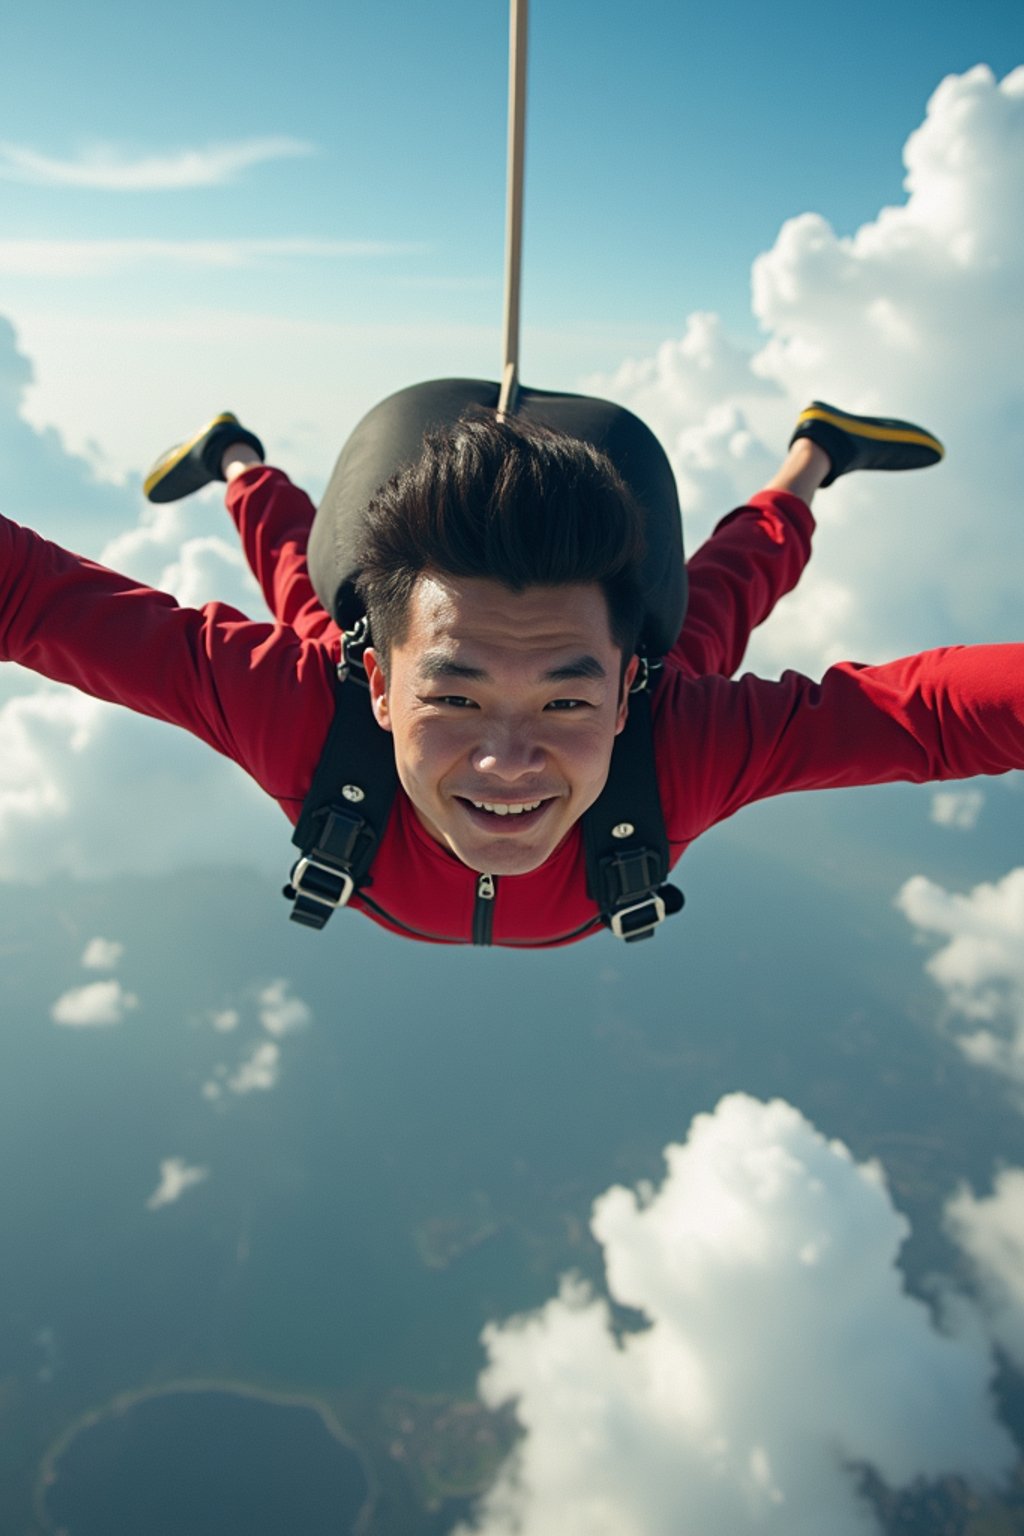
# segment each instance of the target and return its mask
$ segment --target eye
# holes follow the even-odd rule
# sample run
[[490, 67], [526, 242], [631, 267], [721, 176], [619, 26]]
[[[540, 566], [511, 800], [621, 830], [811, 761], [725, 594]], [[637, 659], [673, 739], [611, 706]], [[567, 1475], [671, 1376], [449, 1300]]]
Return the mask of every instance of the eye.
[[546, 707], [548, 710], [567, 712], [581, 709], [591, 707], [586, 700], [569, 698], [571, 699], [559, 699], [551, 701]]
[[461, 709], [470, 709], [476, 707], [475, 702], [463, 696], [445, 695], [427, 697], [424, 702]]

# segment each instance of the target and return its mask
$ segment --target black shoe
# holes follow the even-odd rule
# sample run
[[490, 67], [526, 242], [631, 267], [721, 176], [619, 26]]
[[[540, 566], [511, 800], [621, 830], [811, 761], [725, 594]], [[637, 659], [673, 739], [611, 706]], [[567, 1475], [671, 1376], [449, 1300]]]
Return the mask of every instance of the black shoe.
[[208, 423], [189, 440], [170, 449], [155, 462], [144, 482], [144, 494], [151, 502], [160, 503], [181, 499], [215, 480], [225, 480], [220, 467], [224, 450], [236, 442], [248, 445], [264, 459], [263, 446], [255, 435], [243, 428], [231, 412], [223, 412]]
[[820, 401], [815, 401], [800, 414], [790, 444], [805, 436], [824, 450], [831, 460], [832, 469], [822, 485], [827, 486], [840, 476], [852, 471], [870, 469], [895, 471], [927, 467], [942, 459], [945, 451], [941, 442], [923, 428], [902, 420], [852, 415]]

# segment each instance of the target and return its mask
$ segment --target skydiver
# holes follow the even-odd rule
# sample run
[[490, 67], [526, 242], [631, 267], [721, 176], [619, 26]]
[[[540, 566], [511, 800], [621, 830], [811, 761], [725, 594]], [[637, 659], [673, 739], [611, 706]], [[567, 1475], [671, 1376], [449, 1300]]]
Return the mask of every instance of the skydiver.
[[[367, 883], [348, 902], [393, 932], [430, 941], [540, 947], [569, 942], [601, 929], [601, 914], [587, 887], [581, 818], [602, 790], [638, 667], [640, 513], [613, 466], [586, 443], [489, 414], [474, 415], [428, 435], [418, 462], [383, 487], [366, 515], [358, 584], [373, 634], [364, 662], [373, 716], [391, 741], [400, 787]], [[921, 467], [942, 457], [937, 439], [910, 424], [860, 417], [816, 403], [801, 415], [780, 471], [746, 505], [729, 514], [688, 562], [690, 607], [652, 699], [657, 783], [673, 864], [699, 834], [755, 800], [792, 791], [891, 782], [957, 779], [1024, 768], [1024, 645], [954, 646], [874, 667], [840, 662], [815, 681], [789, 671], [777, 682], [735, 674], [751, 632], [796, 584], [810, 556], [814, 494], [846, 472]], [[227, 412], [157, 462], [145, 485], [152, 500], [173, 500], [217, 479], [275, 622], [255, 622], [219, 602], [192, 609], [0, 519], [0, 654], [38, 673], [186, 728], [245, 768], [295, 823], [315, 772], [333, 715], [342, 636], [311, 585], [306, 552], [315, 509], [283, 472], [266, 464], [259, 439]]]

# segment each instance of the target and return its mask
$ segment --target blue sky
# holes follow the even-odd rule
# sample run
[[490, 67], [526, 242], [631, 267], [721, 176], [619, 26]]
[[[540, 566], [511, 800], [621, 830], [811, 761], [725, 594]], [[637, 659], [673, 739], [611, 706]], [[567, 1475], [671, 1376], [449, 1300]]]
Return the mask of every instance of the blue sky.
[[[227, 270], [166, 256], [79, 277], [3, 274], [4, 309], [36, 344], [39, 417], [73, 411], [70, 381], [92, 363], [92, 407], [79, 406], [71, 436], [93, 437], [120, 470], [157, 451], [117, 383], [130, 373], [134, 398], [174, 411], [186, 403], [188, 356], [199, 414], [210, 405], [201, 388], [211, 369], [202, 334], [226, 365], [213, 373], [223, 390], [231, 379], [229, 315], [292, 327], [294, 367], [308, 387], [338, 399], [338, 432], [379, 393], [428, 371], [495, 370], [500, 320], [504, 167], [506, 11], [496, 0], [447, 0], [438, 4], [258, 6], [239, 11], [184, 4], [170, 12], [113, 5], [92, 12], [19, 9], [6, 30], [1, 139], [9, 147], [65, 163], [87, 156], [131, 162], [283, 139], [308, 152], [268, 156], [214, 185], [126, 191], [38, 183], [7, 163], [0, 239], [60, 241], [240, 241], [371, 242], [381, 254], [251, 253]], [[901, 147], [942, 77], [984, 61], [1001, 78], [1022, 56], [1020, 8], [986, 1], [929, 15], [907, 4], [828, 8], [809, 24], [802, 7], [535, 5], [532, 18], [523, 362], [526, 375], [564, 386], [651, 348], [693, 309], [714, 309], [738, 334], [755, 334], [749, 299], [750, 264], [788, 217], [814, 208], [844, 235], [902, 197]], [[240, 404], [261, 405], [258, 357], [256, 338], [239, 346]], [[302, 360], [303, 327], [341, 327], [331, 360]], [[268, 344], [265, 372], [280, 376], [284, 359]]]
[[[756, 807], [704, 839], [679, 869], [687, 913], [640, 956], [602, 940], [553, 957], [434, 953], [339, 923], [318, 941], [289, 927], [276, 894], [291, 846], [280, 813], [235, 769], [187, 737], [5, 668], [0, 675], [0, 906], [5, 912], [5, 1157], [46, 1149], [46, 1199], [13, 1188], [25, 1330], [59, 1325], [68, 1361], [92, 1357], [60, 1280], [35, 1316], [32, 1271], [59, 1276], [67, 1219], [123, 1236], [116, 1260], [92, 1240], [93, 1294], [147, 1293], [136, 1230], [185, 1269], [204, 1244], [230, 1256], [188, 1303], [232, 1338], [234, 1284], [272, 1341], [273, 1375], [318, 1387], [315, 1307], [308, 1356], [291, 1357], [279, 1299], [314, 1268], [328, 1316], [352, 1255], [320, 1271], [317, 1246], [343, 1191], [358, 1269], [401, 1277], [402, 1319], [376, 1281], [366, 1291], [397, 1342], [386, 1367], [400, 1384], [425, 1285], [402, 1222], [447, 1222], [450, 1191], [495, 1202], [539, 1114], [530, 1201], [559, 1231], [568, 1187], [579, 1232], [601, 1192], [651, 1176], [661, 1145], [678, 1147], [657, 1211], [634, 1221], [622, 1191], [600, 1204], [612, 1290], [627, 1305], [648, 1299], [629, 1267], [646, 1250], [653, 1279], [672, 1271], [674, 1230], [706, 1209], [690, 1184], [721, 1175], [723, 1137], [737, 1154], [736, 1252], [758, 1224], [745, 1169], [777, 1157], [790, 1169], [771, 1226], [812, 1247], [815, 1180], [830, 1184], [828, 1242], [855, 1276], [828, 1381], [794, 1314], [781, 1452], [772, 1473], [818, 1528], [835, 1495], [827, 1442], [879, 1457], [870, 1381], [836, 1398], [867, 1336], [950, 1385], [932, 1395], [963, 1412], [936, 1423], [906, 1409], [918, 1439], [892, 1477], [959, 1469], [956, 1434], [991, 1471], [1011, 1454], [984, 1398], [991, 1349], [980, 1326], [958, 1357], [901, 1298], [895, 1265], [908, 1213], [919, 1270], [949, 1264], [949, 1227], [980, 1277], [988, 1332], [1024, 1370], [1024, 1145], [1019, 1110], [1024, 1071], [1023, 778], [804, 797]], [[522, 366], [528, 383], [594, 388], [638, 409], [665, 442], [679, 482], [689, 548], [768, 474], [808, 398], [921, 419], [947, 442], [947, 462], [922, 476], [852, 476], [822, 496], [814, 562], [751, 648], [754, 670], [820, 672], [838, 656], [870, 661], [947, 643], [1019, 640], [1024, 533], [1024, 14], [1018, 4], [921, 7], [612, 6], [551, 0], [534, 5]], [[493, 0], [209, 9], [187, 1], [175, 8], [23, 9], [6, 20], [0, 71], [0, 511], [193, 603], [219, 598], [262, 613], [213, 490], [155, 515], [138, 480], [154, 455], [220, 408], [234, 408], [315, 496], [357, 416], [390, 389], [435, 373], [497, 373], [502, 285], [507, 16]], [[455, 1264], [452, 1282], [427, 1277], [459, 1325], [436, 1346], [484, 1362], [476, 1325], [491, 1318], [492, 1376], [532, 1400], [529, 1344], [593, 1324], [578, 1360], [631, 1412], [644, 1402], [593, 1306], [554, 1301], [521, 1337], [501, 1319], [555, 1295], [529, 1240], [487, 1299]], [[104, 1351], [103, 1380], [58, 1384], [79, 1406], [158, 1374], [189, 1330], [171, 1307], [130, 1352]], [[698, 1288], [707, 1376], [736, 1360], [734, 1318], [719, 1297], [736, 1253], [725, 1245]], [[774, 1389], [756, 1368], [714, 1421], [727, 1439]], [[710, 1468], [704, 1524], [739, 1529], [732, 1507], [746, 1472], [722, 1479]], [[785, 1255], [738, 1286], [746, 1318], [785, 1282]], [[828, 1408], [819, 1462], [797, 1409], [821, 1390]], [[658, 1337], [689, 1347], [667, 1283]], [[252, 1256], [231, 1223], [257, 1209], [266, 1235]], [[392, 1153], [362, 1170], [384, 1103]], [[811, 1277], [830, 1347], [832, 1280]], [[348, 1334], [331, 1333], [337, 1381], [353, 1365]], [[548, 1424], [531, 1441], [541, 1461], [566, 1427]], [[864, 1161], [877, 1154], [894, 1181], [891, 1200]], [[521, 1000], [518, 1029], [495, 1011], [495, 998]], [[494, 1065], [516, 1052], [515, 1093]], [[209, 1366], [189, 1342], [180, 1356], [196, 1375]], [[52, 1404], [23, 1433], [52, 1433]], [[592, 1467], [574, 1463], [584, 1509]], [[242, 1375], [260, 1352], [231, 1356]]]

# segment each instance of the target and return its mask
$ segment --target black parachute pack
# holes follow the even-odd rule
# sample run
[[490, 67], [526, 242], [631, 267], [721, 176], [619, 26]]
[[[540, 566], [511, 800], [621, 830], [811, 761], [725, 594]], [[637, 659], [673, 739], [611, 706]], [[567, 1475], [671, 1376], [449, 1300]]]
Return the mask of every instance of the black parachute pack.
[[[372, 862], [382, 838], [398, 784], [391, 738], [373, 719], [362, 653], [372, 641], [355, 585], [361, 521], [375, 493], [395, 472], [419, 459], [425, 431], [454, 424], [467, 410], [497, 408], [499, 384], [475, 379], [443, 379], [412, 386], [381, 401], [359, 423], [343, 447], [315, 519], [308, 547], [310, 576], [321, 603], [344, 633], [333, 722], [292, 839], [301, 851], [284, 892], [293, 903], [292, 920], [321, 929], [333, 911], [371, 881]], [[626, 727], [616, 738], [606, 786], [583, 818], [588, 894], [600, 908], [603, 923], [627, 943], [651, 936], [665, 917], [683, 907], [682, 893], [667, 883], [670, 852], [656, 783], [650, 705], [663, 660], [679, 634], [686, 608], [687, 585], [677, 488], [666, 454], [649, 428], [625, 408], [597, 398], [519, 388], [515, 415], [586, 441], [609, 457], [644, 511], [647, 549], [641, 580], [646, 607], [640, 642], [641, 665], [631, 696]]]

